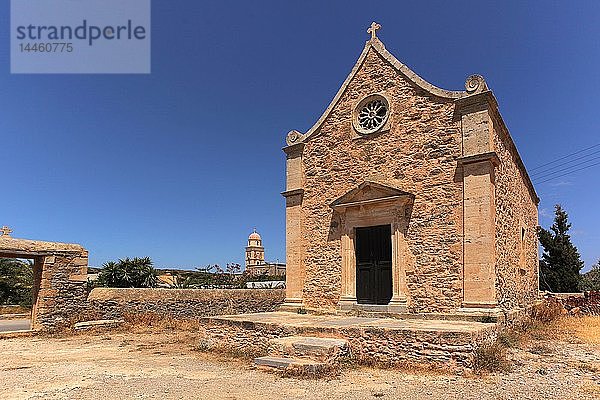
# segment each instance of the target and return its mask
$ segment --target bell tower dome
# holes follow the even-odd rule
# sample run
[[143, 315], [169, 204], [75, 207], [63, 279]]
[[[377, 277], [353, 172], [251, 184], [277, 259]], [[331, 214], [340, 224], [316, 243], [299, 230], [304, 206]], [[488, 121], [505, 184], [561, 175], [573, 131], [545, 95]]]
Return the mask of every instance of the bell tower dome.
[[256, 232], [255, 228], [248, 238], [248, 244], [246, 248], [246, 254], [245, 263], [246, 269], [254, 267], [252, 266], [262, 265], [265, 263], [264, 246], [263, 248], [261, 236]]

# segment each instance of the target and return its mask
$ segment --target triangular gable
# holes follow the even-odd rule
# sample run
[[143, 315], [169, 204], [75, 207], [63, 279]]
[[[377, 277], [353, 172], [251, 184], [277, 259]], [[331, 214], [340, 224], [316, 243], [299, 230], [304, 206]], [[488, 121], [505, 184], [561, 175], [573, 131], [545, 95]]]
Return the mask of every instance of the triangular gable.
[[[362, 66], [370, 49], [374, 50], [408, 80], [427, 92], [438, 97], [455, 100], [463, 99], [469, 96], [489, 92], [490, 97], [496, 102], [483, 77], [475, 74], [468, 77], [465, 83], [466, 91], [450, 91], [439, 88], [426, 81], [388, 52], [382, 42], [376, 37], [372, 37], [366, 44], [359, 58], [333, 99], [315, 124], [304, 134], [294, 129], [287, 134], [286, 141], [287, 147], [283, 149], [294, 149], [294, 146], [308, 141], [320, 128], [339, 101], [351, 81]], [[504, 132], [509, 143], [509, 149], [516, 160], [517, 165], [523, 174], [534, 201], [538, 204], [539, 200], [527, 171], [511, 136], [495, 103], [494, 111], [501, 126], [501, 132]]]
[[388, 200], [404, 197], [414, 198], [414, 195], [399, 189], [369, 181], [365, 181], [355, 188], [351, 190], [334, 201], [329, 205], [333, 208], [337, 208], [365, 203]]
[[458, 99], [472, 94], [476, 92], [487, 90], [484, 82], [475, 81], [476, 87], [469, 87], [467, 91], [450, 91], [439, 88], [426, 81], [397, 59], [390, 53], [386, 49], [382, 42], [376, 37], [366, 42], [365, 46], [360, 56], [348, 76], [345, 80], [333, 99], [324, 112], [314, 125], [304, 134], [296, 131], [291, 131], [288, 135], [287, 144], [291, 145], [306, 141], [319, 129], [340, 99], [351, 81], [360, 69], [365, 60], [369, 50], [373, 49], [396, 69], [400, 73], [413, 83], [424, 90], [438, 97], [450, 99]]

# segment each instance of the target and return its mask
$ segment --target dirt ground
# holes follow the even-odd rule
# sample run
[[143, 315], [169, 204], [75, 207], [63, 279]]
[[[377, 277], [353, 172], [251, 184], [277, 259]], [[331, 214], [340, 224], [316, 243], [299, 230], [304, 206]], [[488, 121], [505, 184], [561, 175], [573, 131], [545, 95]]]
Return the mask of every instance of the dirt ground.
[[513, 371], [486, 375], [482, 377], [366, 368], [344, 369], [339, 377], [315, 380], [288, 378], [254, 369], [251, 362], [197, 351], [198, 336], [192, 332], [149, 333], [133, 331], [86, 333], [68, 337], [25, 337], [0, 340], [0, 399], [207, 399], [211, 400], [226, 399], [386, 399], [600, 399], [600, 318], [590, 322], [583, 319], [559, 335], [551, 329], [553, 338], [528, 337], [509, 349]]

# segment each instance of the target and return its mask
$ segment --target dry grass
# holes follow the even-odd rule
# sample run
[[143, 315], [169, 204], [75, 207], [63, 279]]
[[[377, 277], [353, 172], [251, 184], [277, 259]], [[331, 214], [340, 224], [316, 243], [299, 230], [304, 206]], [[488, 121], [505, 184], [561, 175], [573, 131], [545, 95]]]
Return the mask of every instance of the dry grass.
[[[482, 345], [476, 350], [474, 360], [474, 371], [480, 374], [488, 372], [505, 372], [510, 370], [511, 366], [507, 356], [507, 348], [520, 348], [541, 356], [548, 356], [554, 354], [556, 350], [551, 343], [555, 341], [565, 341], [575, 343], [582, 343], [594, 345], [600, 345], [600, 316], [569, 317], [564, 315], [553, 301], [541, 305], [534, 314], [535, 318], [530, 326], [525, 331], [515, 330], [504, 330], [500, 332], [496, 342]], [[583, 370], [595, 371], [600, 368], [596, 363], [584, 363], [575, 367]]]
[[536, 344], [529, 348], [529, 352], [533, 354], [542, 355], [550, 355], [554, 353], [554, 349], [548, 345], [543, 343], [539, 344]]
[[595, 345], [600, 345], [600, 316], [567, 317], [565, 316], [547, 323], [535, 323], [525, 335], [529, 341], [550, 340], [563, 340], [571, 342], [580, 342]]
[[573, 335], [578, 339], [585, 343], [596, 345], [600, 345], [600, 316], [586, 316], [582, 317], [566, 317], [559, 320], [556, 327], [565, 335], [569, 336]]
[[598, 363], [593, 363], [580, 361], [577, 366], [577, 368], [583, 372], [597, 373], [600, 372], [600, 364]]
[[521, 332], [515, 330], [509, 329], [504, 329], [499, 332], [497, 340], [499, 344], [507, 348], [514, 348], [519, 346], [521, 342]]
[[512, 366], [507, 357], [507, 348], [497, 341], [490, 343], [485, 343], [479, 346], [475, 351], [473, 362], [473, 368], [474, 372], [481, 375], [490, 372], [509, 372]]
[[201, 353], [212, 353], [227, 358], [225, 359], [235, 358], [243, 360], [250, 361], [258, 357], [266, 356], [268, 352], [266, 347], [258, 345], [250, 346], [244, 346], [242, 345], [238, 346], [232, 345], [226, 342], [223, 342], [201, 335], [193, 349]]
[[561, 303], [555, 298], [551, 297], [543, 300], [540, 304], [536, 304], [532, 309], [532, 317], [533, 321], [544, 323], [548, 323], [556, 320], [566, 315], [566, 311]]

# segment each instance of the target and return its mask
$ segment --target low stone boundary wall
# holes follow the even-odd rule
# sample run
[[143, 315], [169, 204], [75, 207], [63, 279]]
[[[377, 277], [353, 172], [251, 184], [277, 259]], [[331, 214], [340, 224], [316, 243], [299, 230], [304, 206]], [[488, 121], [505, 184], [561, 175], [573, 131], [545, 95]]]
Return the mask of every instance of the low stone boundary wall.
[[274, 311], [285, 299], [285, 290], [275, 289], [143, 289], [117, 288], [95, 288], [90, 293], [87, 300], [87, 313], [90, 318], [99, 319], [120, 319], [127, 315], [140, 314], [152, 314], [162, 317], [166, 317], [186, 319], [196, 319], [200, 317]]
[[559, 300], [568, 312], [573, 315], [600, 315], [600, 292], [596, 291], [591, 291], [576, 295], [571, 295], [564, 297], [559, 297]]

